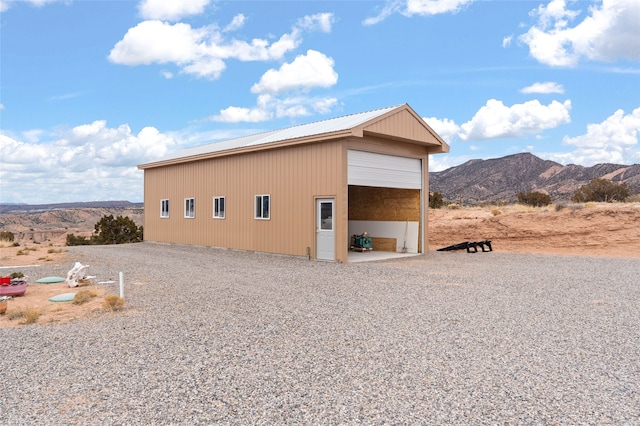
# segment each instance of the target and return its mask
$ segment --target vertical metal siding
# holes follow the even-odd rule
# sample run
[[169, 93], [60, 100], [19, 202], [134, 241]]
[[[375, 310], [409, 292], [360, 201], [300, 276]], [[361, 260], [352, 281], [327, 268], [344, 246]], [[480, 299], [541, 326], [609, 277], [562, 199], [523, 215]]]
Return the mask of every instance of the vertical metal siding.
[[[339, 141], [317, 143], [277, 150], [264, 151], [149, 169], [145, 169], [145, 240], [223, 247], [297, 255], [305, 255], [307, 246], [315, 253], [315, 196], [334, 196], [338, 202], [340, 189], [344, 180], [339, 172], [343, 160], [342, 145]], [[269, 194], [271, 198], [271, 218], [267, 220], [254, 220], [254, 195]], [[224, 196], [226, 200], [226, 219], [213, 219], [212, 200], [214, 196]], [[184, 199], [188, 197], [195, 197], [195, 219], [184, 219]], [[170, 199], [170, 218], [160, 219], [160, 199]]]

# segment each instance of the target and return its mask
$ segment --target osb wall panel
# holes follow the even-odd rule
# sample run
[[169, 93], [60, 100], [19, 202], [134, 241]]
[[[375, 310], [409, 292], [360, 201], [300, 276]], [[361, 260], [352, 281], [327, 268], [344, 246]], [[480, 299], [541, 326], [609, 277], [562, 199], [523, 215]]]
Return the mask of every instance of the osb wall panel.
[[349, 220], [399, 221], [420, 221], [420, 190], [412, 189], [383, 188], [379, 187], [349, 186]]
[[[315, 197], [335, 197], [336, 201], [336, 222], [336, 241], [341, 241], [340, 235], [346, 235], [346, 188], [343, 168], [343, 148], [340, 142], [324, 142], [276, 150], [264, 151], [149, 169], [145, 170], [145, 240], [233, 248], [304, 256], [308, 246], [315, 257]], [[271, 200], [271, 220], [254, 220], [254, 196], [268, 193]], [[213, 219], [213, 200], [214, 196], [224, 196], [226, 203], [226, 219]], [[184, 218], [184, 198], [195, 198], [195, 219]], [[170, 219], [160, 218], [160, 199], [170, 199]], [[339, 260], [346, 256], [346, 247], [342, 257], [336, 249]]]

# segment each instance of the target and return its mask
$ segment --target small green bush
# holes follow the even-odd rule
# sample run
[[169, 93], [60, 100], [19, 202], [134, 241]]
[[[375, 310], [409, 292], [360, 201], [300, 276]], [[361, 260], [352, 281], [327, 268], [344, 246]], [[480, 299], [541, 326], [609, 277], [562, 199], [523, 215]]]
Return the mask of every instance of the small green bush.
[[631, 189], [629, 185], [625, 183], [616, 183], [606, 179], [594, 178], [588, 185], [584, 185], [575, 192], [572, 197], [572, 201], [577, 203], [596, 202], [612, 202], [616, 201], [623, 202], [630, 195]]
[[12, 232], [8, 231], [0, 231], [0, 240], [4, 240], [9, 242], [13, 242], [15, 237], [15, 236]]
[[442, 208], [444, 204], [443, 196], [441, 193], [437, 192], [431, 192], [433, 193], [429, 193], [429, 208], [438, 209], [438, 208]]
[[542, 207], [551, 204], [551, 200], [550, 195], [535, 191], [528, 191], [526, 192], [521, 192], [517, 194], [517, 200], [522, 204], [531, 206], [536, 207]]

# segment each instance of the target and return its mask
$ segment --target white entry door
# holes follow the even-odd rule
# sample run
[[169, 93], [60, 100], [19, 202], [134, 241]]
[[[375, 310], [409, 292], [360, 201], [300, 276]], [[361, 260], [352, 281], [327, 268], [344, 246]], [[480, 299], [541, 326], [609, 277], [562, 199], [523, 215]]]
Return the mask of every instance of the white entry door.
[[319, 260], [326, 260], [335, 261], [335, 246], [334, 203], [334, 199], [330, 198], [324, 199], [316, 199], [316, 258]]

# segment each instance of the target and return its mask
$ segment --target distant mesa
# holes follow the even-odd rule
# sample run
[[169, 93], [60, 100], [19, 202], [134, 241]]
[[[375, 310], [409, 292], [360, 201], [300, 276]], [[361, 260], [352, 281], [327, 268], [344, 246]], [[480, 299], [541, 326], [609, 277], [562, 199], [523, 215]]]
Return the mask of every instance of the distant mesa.
[[36, 205], [28, 204], [13, 204], [9, 203], [5, 204], [0, 204], [0, 213], [17, 212], [29, 212], [46, 211], [66, 209], [89, 208], [126, 208], [143, 207], [143, 203], [134, 203], [127, 201], [119, 201], [101, 201], [81, 202], [63, 203], [41, 204]]

